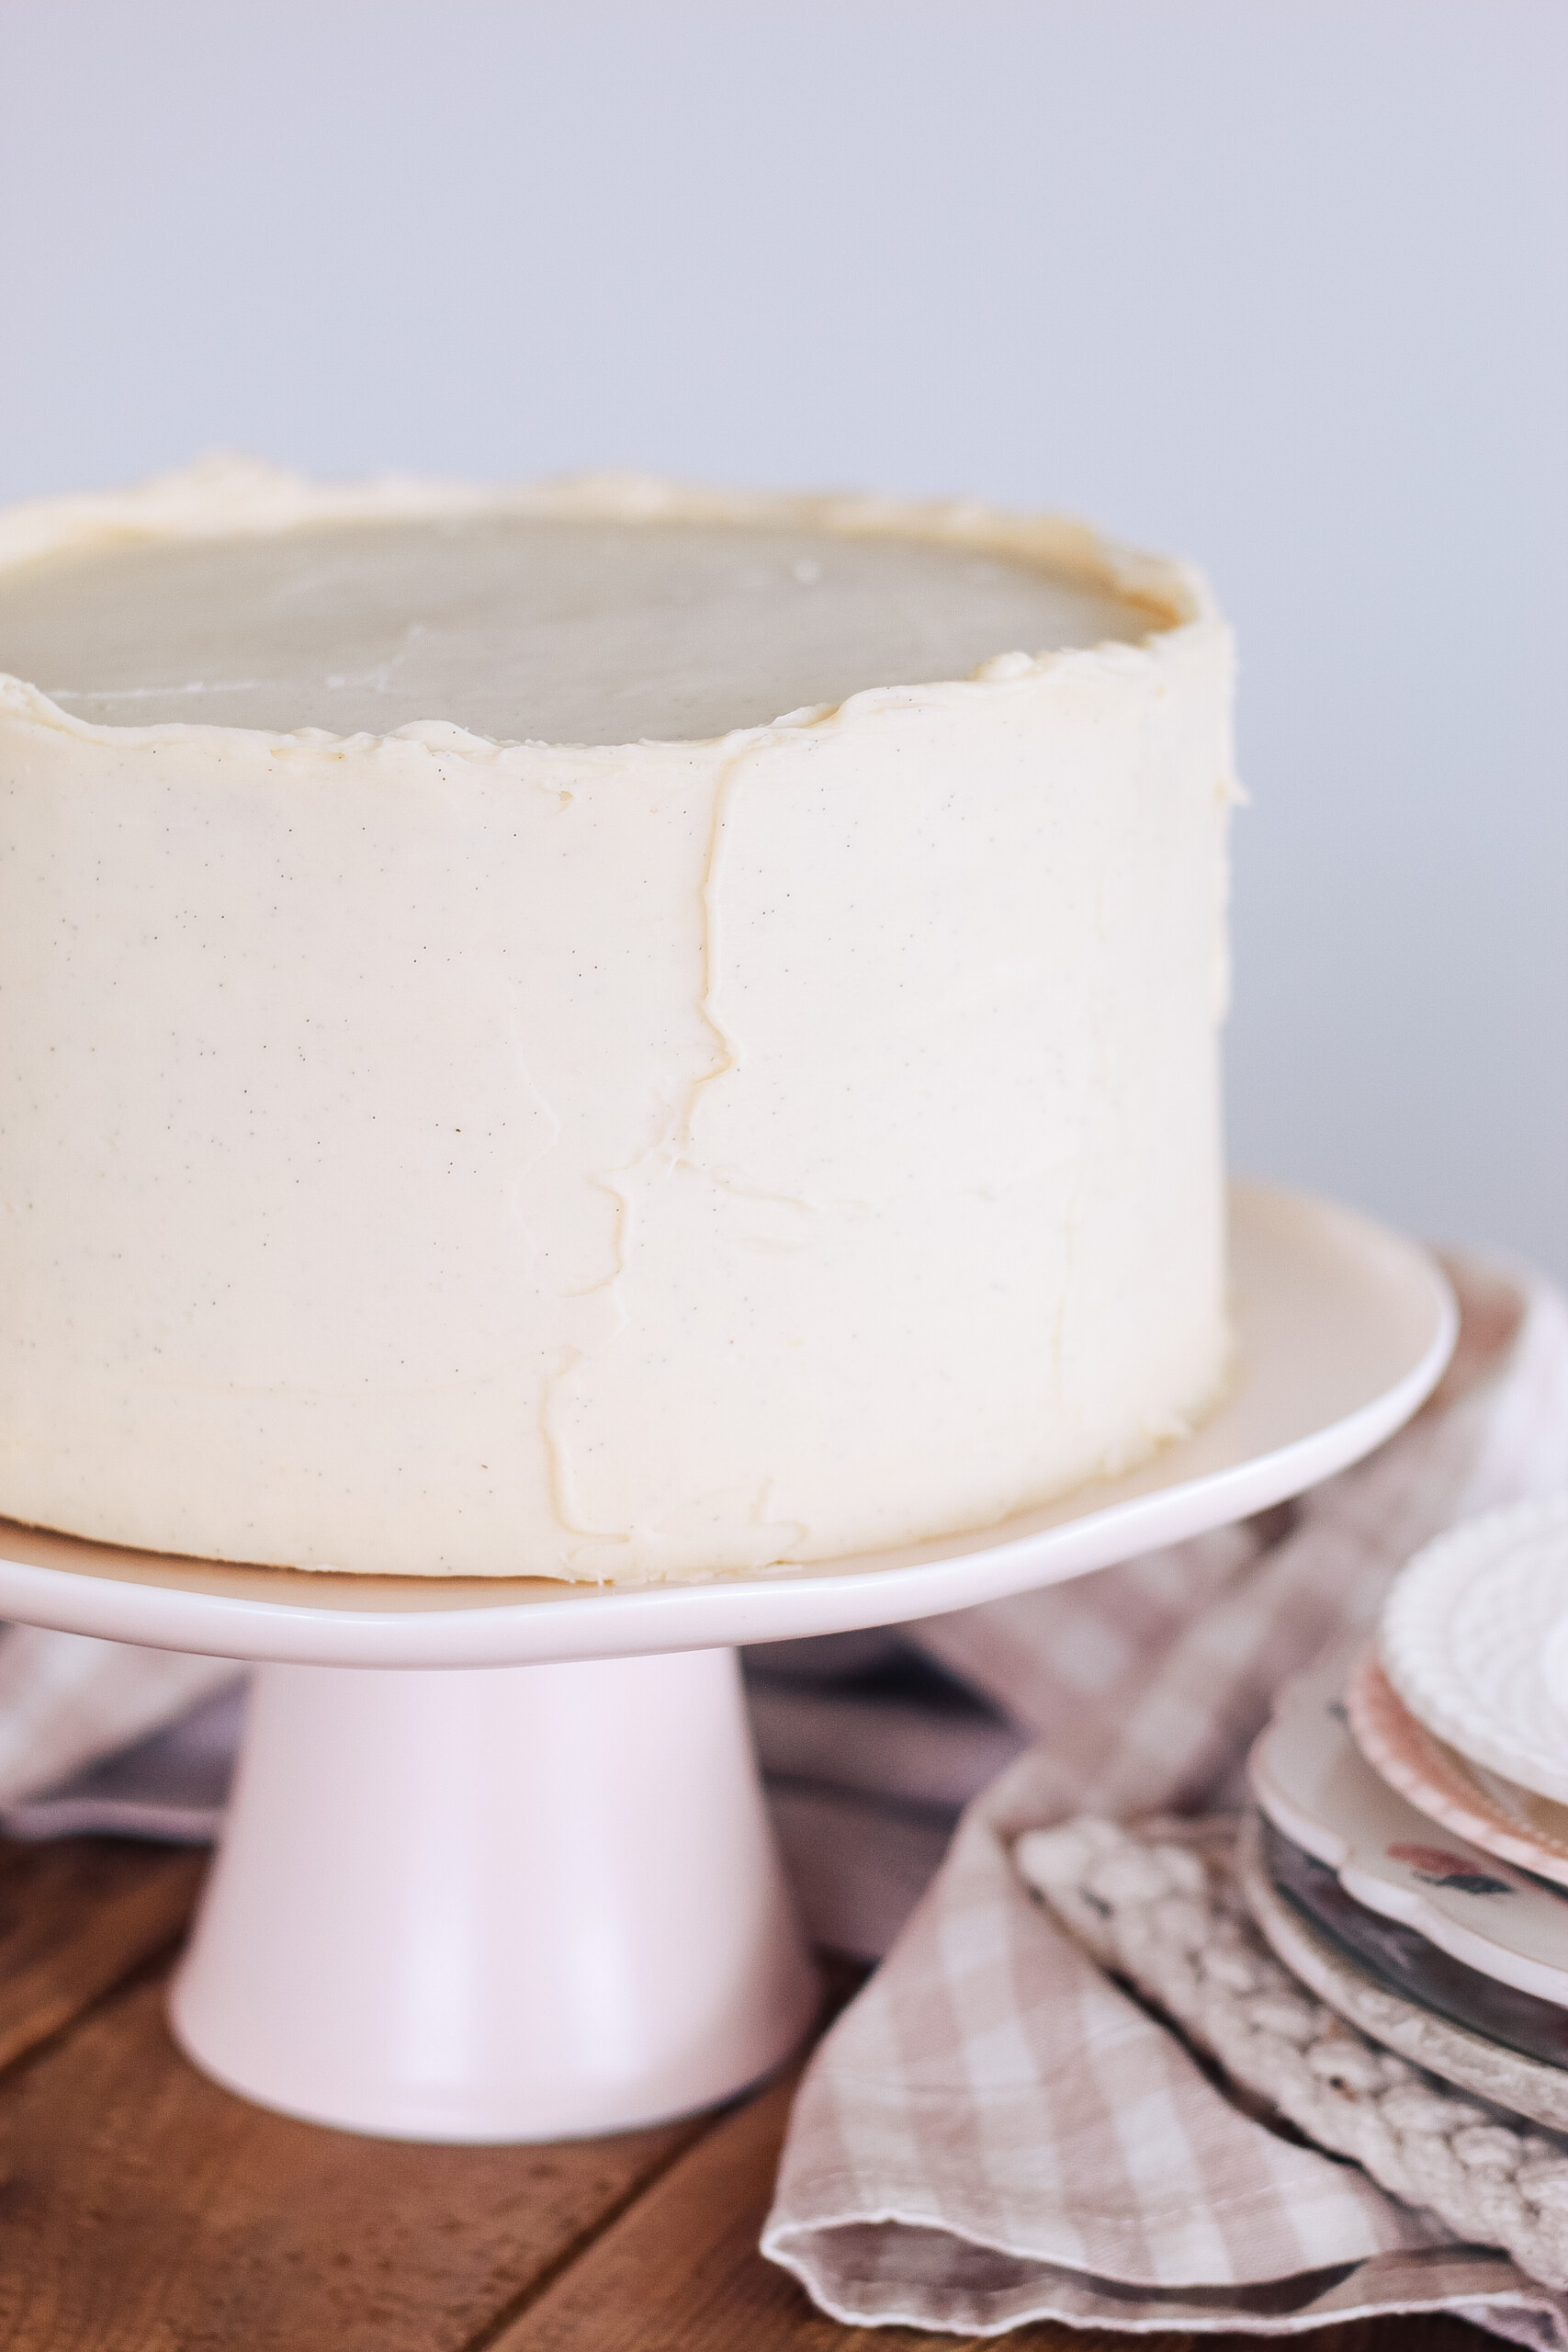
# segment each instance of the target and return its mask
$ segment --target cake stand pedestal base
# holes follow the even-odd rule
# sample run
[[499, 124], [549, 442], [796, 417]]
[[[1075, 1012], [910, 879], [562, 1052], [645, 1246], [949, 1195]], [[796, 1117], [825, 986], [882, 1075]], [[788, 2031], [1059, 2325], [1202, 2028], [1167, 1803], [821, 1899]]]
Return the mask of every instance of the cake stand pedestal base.
[[712, 2104], [738, 2092], [782, 2061], [811, 2023], [818, 1996], [761, 1798], [733, 1649], [558, 1664], [415, 1671], [269, 1664], [255, 1673], [244, 1746], [222, 1844], [170, 2004], [175, 2036], [195, 2062], [232, 2089], [293, 2115], [370, 2133], [438, 2142], [547, 2140], [628, 2129]]

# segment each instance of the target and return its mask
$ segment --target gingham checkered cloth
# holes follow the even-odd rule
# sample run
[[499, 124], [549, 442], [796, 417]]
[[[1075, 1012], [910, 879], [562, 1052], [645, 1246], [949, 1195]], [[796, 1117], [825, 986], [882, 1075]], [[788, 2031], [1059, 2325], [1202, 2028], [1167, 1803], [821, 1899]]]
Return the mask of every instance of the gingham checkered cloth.
[[1040, 2317], [1108, 2327], [1290, 2333], [1371, 2312], [1453, 2310], [1512, 2339], [1566, 2352], [1568, 2303], [1528, 2279], [1501, 2254], [1453, 2245], [1432, 2217], [1400, 2206], [1360, 2172], [1280, 2134], [1228, 2099], [1172, 2034], [1116, 1987], [1029, 1898], [1010, 1858], [1017, 1834], [1077, 1814], [1200, 1813], [1235, 1802], [1243, 1761], [1280, 1683], [1352, 1627], [1372, 1623], [1393, 1571], [1442, 1528], [1499, 1502], [1568, 1487], [1568, 1306], [1547, 1287], [1463, 1260], [1450, 1264], [1464, 1312], [1460, 1349], [1438, 1393], [1410, 1429], [1294, 1507], [1057, 1588], [961, 1612], [914, 1629], [925, 1648], [1040, 1736], [964, 1816], [949, 1855], [889, 1957], [818, 2050], [798, 2095], [762, 2247], [838, 2319], [989, 2334]]

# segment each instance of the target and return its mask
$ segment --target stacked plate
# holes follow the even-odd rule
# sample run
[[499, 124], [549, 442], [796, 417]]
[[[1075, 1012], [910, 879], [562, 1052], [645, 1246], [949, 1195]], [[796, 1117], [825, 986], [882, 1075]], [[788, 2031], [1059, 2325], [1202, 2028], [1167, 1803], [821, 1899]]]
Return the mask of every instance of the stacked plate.
[[1246, 1892], [1261, 1929], [1283, 1962], [1325, 2003], [1373, 2038], [1456, 2085], [1540, 2122], [1568, 2131], [1568, 1499], [1517, 1506], [1456, 1530], [1416, 1555], [1396, 1581], [1374, 1644], [1288, 1685], [1250, 1762], [1260, 1822], [1247, 1849]]

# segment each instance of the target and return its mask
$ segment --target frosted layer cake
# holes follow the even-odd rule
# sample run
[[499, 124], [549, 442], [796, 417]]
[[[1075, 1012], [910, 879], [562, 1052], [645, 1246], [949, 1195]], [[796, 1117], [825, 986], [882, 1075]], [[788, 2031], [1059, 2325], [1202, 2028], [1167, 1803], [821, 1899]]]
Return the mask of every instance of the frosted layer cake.
[[638, 1579], [818, 1559], [983, 1526], [1145, 1454], [1209, 1408], [1227, 1367], [1217, 1040], [1225, 991], [1225, 828], [1232, 786], [1230, 637], [1197, 576], [1058, 520], [852, 498], [731, 497], [618, 479], [495, 492], [398, 480], [340, 491], [225, 460], [120, 495], [38, 503], [0, 516], [0, 1514], [71, 1532], [177, 1553], [339, 1570]]

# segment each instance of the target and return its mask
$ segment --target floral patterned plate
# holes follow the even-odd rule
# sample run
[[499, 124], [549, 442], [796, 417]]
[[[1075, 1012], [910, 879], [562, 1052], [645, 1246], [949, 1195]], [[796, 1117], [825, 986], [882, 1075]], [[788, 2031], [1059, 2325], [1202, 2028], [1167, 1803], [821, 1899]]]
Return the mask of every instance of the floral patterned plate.
[[1345, 1701], [1352, 1736], [1380, 1777], [1434, 1823], [1489, 1852], [1548, 1880], [1568, 1886], [1568, 1807], [1510, 1781], [1450, 1747], [1409, 1713], [1387, 1679], [1373, 1646], [1370, 1645], [1351, 1670]]
[[1439, 1837], [1433, 1825], [1375, 1773], [1350, 1736], [1343, 1697], [1346, 1668], [1338, 1658], [1285, 1685], [1274, 1718], [1253, 1749], [1249, 1769], [1254, 1792], [1264, 1815], [1294, 1844], [1334, 1871], [1351, 1900], [1413, 1930], [1466, 1967], [1547, 2002], [1568, 2006], [1568, 1894], [1526, 1876], [1465, 1839]]

